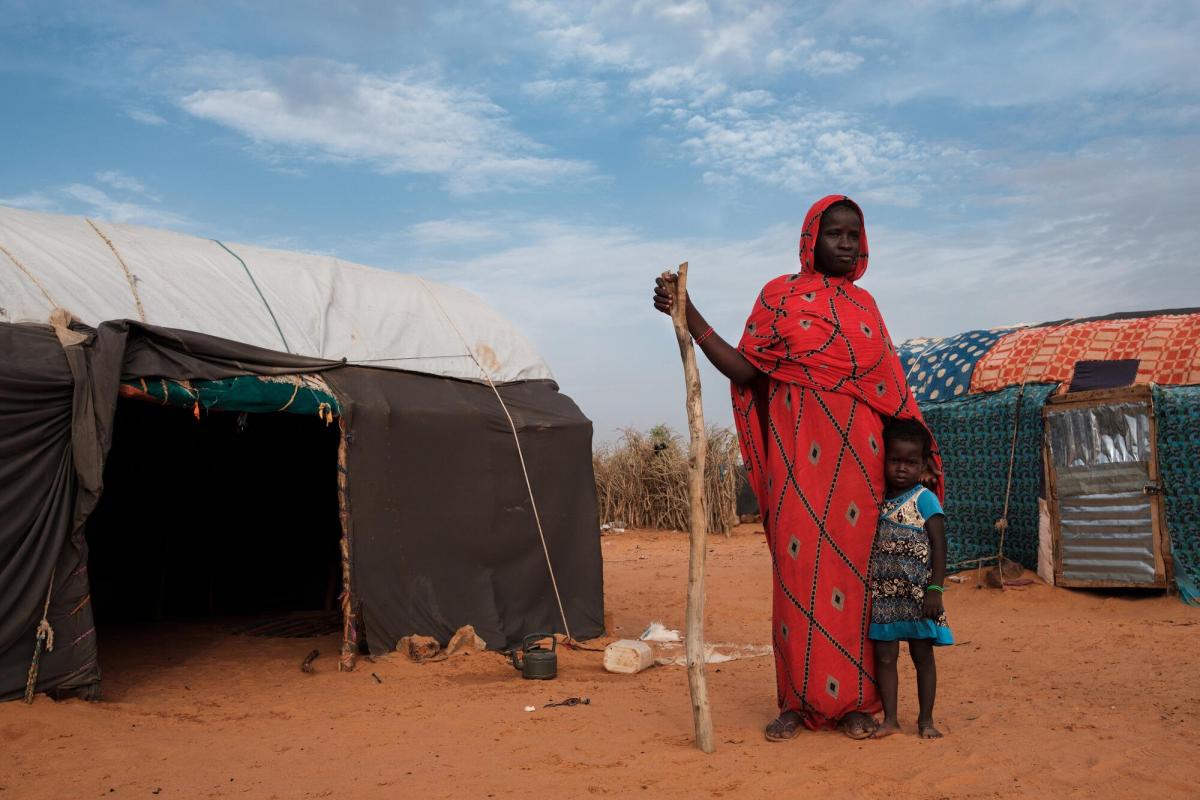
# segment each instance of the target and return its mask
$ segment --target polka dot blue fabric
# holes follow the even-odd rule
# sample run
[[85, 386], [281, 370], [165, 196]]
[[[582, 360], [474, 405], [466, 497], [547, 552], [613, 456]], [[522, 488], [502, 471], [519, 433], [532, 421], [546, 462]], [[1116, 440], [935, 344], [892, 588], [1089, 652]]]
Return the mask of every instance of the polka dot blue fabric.
[[898, 352], [912, 390], [919, 404], [939, 403], [961, 398], [968, 393], [975, 364], [995, 343], [999, 338], [1017, 328], [1016, 327], [973, 330], [952, 336], [908, 340], [899, 346]]

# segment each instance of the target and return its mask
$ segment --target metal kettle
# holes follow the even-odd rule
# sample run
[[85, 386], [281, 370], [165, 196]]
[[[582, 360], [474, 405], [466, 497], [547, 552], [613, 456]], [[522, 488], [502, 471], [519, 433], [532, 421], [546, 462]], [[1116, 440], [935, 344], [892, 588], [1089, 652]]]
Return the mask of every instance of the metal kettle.
[[[511, 657], [514, 668], [521, 671], [523, 679], [547, 680], [554, 679], [557, 674], [557, 641], [552, 633], [536, 633], [525, 636], [521, 648], [512, 650]], [[549, 639], [551, 643], [548, 649], [536, 643], [543, 639]]]

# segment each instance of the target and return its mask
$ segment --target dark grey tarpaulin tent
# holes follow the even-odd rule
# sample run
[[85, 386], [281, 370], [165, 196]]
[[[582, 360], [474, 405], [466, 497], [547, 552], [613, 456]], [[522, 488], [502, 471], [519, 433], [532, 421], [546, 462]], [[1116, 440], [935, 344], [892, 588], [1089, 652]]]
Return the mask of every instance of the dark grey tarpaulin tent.
[[[171, 540], [165, 557], [182, 571], [190, 567], [178, 546], [218, 542], [231, 563], [250, 550], [293, 567], [288, 544], [319, 521], [340, 551], [344, 664], [365, 644], [374, 654], [390, 650], [403, 635], [424, 634], [446, 641], [458, 627], [470, 623], [492, 648], [510, 647], [530, 632], [553, 631], [588, 639], [603, 631], [602, 573], [591, 460], [591, 423], [520, 348], [527, 345], [502, 325], [480, 335], [477, 315], [446, 307], [455, 292], [428, 293], [457, 334], [450, 356], [482, 370], [488, 380], [394, 368], [401, 358], [333, 357], [329, 322], [315, 356], [285, 352], [288, 341], [304, 340], [303, 320], [290, 311], [287, 285], [275, 292], [254, 266], [296, 259], [296, 283], [324, 268], [302, 256], [231, 246], [129, 226], [93, 227], [99, 256], [108, 256], [141, 315], [157, 322], [153, 283], [170, 280], [172, 252], [228, 259], [276, 320], [267, 328], [280, 344], [270, 347], [205, 333], [119, 319], [83, 324], [105, 313], [104, 302], [70, 289], [88, 284], [83, 220], [0, 210], [0, 591], [0, 699], [22, 696], [35, 650], [39, 650], [36, 691], [94, 694], [103, 660], [103, 613], [89, 568], [105, 548]], [[330, 399], [302, 421], [312, 429], [274, 428], [278, 445], [294, 455], [273, 457], [267, 444], [218, 469], [259, 481], [277, 507], [255, 510], [256, 496], [229, 501], [230, 484], [215, 479], [207, 497], [191, 477], [173, 498], [174, 461], [215, 463], [287, 414], [250, 414], [266, 408], [231, 390], [214, 406], [211, 392], [239, 381], [285, 391], [276, 411], [295, 410], [299, 392]], [[152, 594], [124, 552], [120, 581], [135, 603]], [[324, 442], [303, 474], [287, 462], [302, 455], [299, 440]], [[203, 306], [206, 276], [194, 266], [174, 280], [193, 283], [196, 306]], [[181, 387], [195, 398], [194, 411], [169, 408], [170, 387]], [[341, 311], [331, 289], [313, 315], [327, 320]], [[356, 315], [355, 347], [363, 330], [387, 330], [387, 319], [365, 321]], [[390, 308], [373, 290], [359, 298], [386, 317]], [[38, 257], [63, 240], [74, 260]], [[36, 226], [69, 228], [63, 236], [21, 235]], [[128, 463], [152, 465], [132, 487]], [[27, 320], [56, 306], [52, 324]], [[110, 531], [93, 544], [88, 529], [104, 524]], [[367, 271], [341, 265], [341, 282]], [[410, 309], [394, 319], [401, 328], [419, 315]], [[235, 317], [229, 327], [234, 334], [247, 328]], [[413, 337], [429, 345], [429, 329]]]

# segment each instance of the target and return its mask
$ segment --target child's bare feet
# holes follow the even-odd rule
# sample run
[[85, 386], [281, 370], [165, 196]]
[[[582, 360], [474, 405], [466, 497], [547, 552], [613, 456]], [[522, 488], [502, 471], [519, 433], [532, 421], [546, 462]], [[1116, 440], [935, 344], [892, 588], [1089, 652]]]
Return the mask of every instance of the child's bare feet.
[[902, 732], [898, 721], [894, 719], [890, 720], [885, 718], [880, 724], [878, 728], [871, 734], [871, 738], [880, 739]]
[[932, 720], [918, 720], [918, 732], [921, 739], [933, 739], [942, 738], [943, 734], [935, 727]]

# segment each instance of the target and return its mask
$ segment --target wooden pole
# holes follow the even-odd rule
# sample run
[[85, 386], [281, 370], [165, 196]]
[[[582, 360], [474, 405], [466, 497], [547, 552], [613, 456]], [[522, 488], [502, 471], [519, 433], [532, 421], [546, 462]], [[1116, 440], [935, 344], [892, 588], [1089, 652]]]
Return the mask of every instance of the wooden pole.
[[705, 676], [705, 651], [703, 624], [705, 596], [704, 582], [707, 530], [707, 518], [704, 493], [704, 478], [706, 443], [701, 394], [701, 386], [695, 353], [686, 321], [687, 296], [686, 287], [688, 263], [679, 264], [675, 296], [671, 315], [682, 359], [685, 381], [690, 442], [689, 449], [690, 550], [686, 618], [686, 643], [687, 671], [697, 746], [707, 754], [715, 750], [712, 721]]

